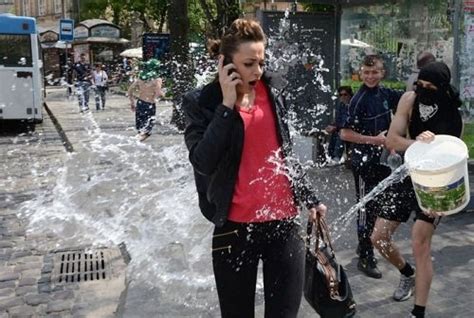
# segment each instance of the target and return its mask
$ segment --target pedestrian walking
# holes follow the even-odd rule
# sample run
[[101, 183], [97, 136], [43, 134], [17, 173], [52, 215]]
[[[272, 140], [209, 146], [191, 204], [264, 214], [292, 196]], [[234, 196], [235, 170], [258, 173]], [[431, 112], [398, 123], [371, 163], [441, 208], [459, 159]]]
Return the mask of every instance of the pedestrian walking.
[[99, 63], [97, 63], [93, 72], [92, 73], [92, 80], [94, 87], [95, 97], [96, 109], [97, 111], [105, 109], [106, 95], [108, 76], [102, 65]]
[[90, 65], [91, 64], [87, 63], [86, 56], [83, 52], [80, 56], [79, 62], [75, 63], [74, 67], [76, 84], [79, 106], [81, 112], [88, 111], [89, 109], [89, 92], [91, 84], [91, 70]]
[[258, 22], [245, 19], [236, 19], [220, 40], [211, 42], [209, 48], [212, 55], [219, 56], [217, 79], [203, 88], [189, 92], [184, 98], [183, 105], [186, 118], [185, 140], [194, 172], [200, 208], [203, 215], [215, 225], [212, 242], [213, 267], [222, 317], [254, 317], [254, 310], [257, 273], [259, 261], [263, 262], [265, 305], [265, 317], [296, 317], [301, 302], [303, 285], [304, 243], [300, 235], [301, 229], [298, 220], [299, 206], [303, 205], [310, 209], [310, 217], [325, 216], [326, 206], [320, 202], [302, 173], [301, 167], [289, 159], [292, 154], [287, 113], [282, 92], [285, 85], [281, 78], [264, 71], [266, 37]]
[[73, 94], [73, 90], [72, 89], [73, 85], [74, 69], [74, 65], [69, 57], [68, 57], [66, 61], [65, 70], [65, 78], [67, 89], [67, 96], [69, 100]]
[[[128, 90], [128, 95], [130, 100], [131, 110], [135, 112], [136, 116], [136, 128], [138, 132], [136, 137], [139, 141], [143, 141], [151, 135], [152, 129], [156, 120], [156, 100], [163, 95], [162, 88], [162, 80], [159, 76], [160, 63], [155, 59], [150, 59], [150, 60], [142, 64], [138, 77], [130, 86]], [[135, 93], [137, 93], [138, 97], [135, 97]]]
[[[445, 134], [460, 137], [462, 132], [463, 126], [461, 115], [459, 109], [461, 102], [454, 88], [450, 85], [451, 77], [450, 70], [444, 62], [433, 62], [421, 68], [418, 78], [415, 91], [405, 93], [401, 99], [387, 137], [386, 146], [390, 149], [403, 152], [416, 140], [424, 142], [431, 142], [436, 134]], [[414, 210], [415, 214], [415, 222], [412, 229], [412, 245], [416, 268], [415, 283], [415, 304], [411, 313], [413, 317], [419, 318], [424, 316], [433, 274], [433, 266], [431, 256], [431, 241], [435, 230], [440, 221], [440, 216], [435, 213], [425, 213], [418, 206], [410, 179], [407, 177], [408, 182], [403, 182], [404, 191], [410, 193], [402, 199], [393, 203], [399, 207], [396, 214], [390, 213], [380, 214], [373, 236], [373, 241], [389, 262], [399, 269], [402, 275], [399, 288], [394, 295], [400, 297], [404, 295], [409, 296], [409, 290], [413, 285], [413, 269], [404, 259], [393, 242], [392, 237], [400, 222], [405, 222]]]
[[[380, 163], [380, 159], [385, 141], [385, 135], [389, 127], [392, 115], [403, 92], [382, 87], [380, 83], [385, 74], [383, 59], [377, 55], [368, 55], [363, 60], [360, 73], [363, 85], [350, 101], [349, 114], [345, 126], [341, 130], [341, 139], [352, 143], [352, 169], [355, 181], [357, 200], [361, 199], [375, 187], [381, 181], [390, 174], [390, 168]], [[371, 237], [377, 215], [377, 211], [379, 207], [378, 197], [366, 203], [358, 212], [357, 229], [359, 244], [356, 250], [359, 256], [358, 269], [371, 278], [381, 278], [382, 274], [377, 267]]]

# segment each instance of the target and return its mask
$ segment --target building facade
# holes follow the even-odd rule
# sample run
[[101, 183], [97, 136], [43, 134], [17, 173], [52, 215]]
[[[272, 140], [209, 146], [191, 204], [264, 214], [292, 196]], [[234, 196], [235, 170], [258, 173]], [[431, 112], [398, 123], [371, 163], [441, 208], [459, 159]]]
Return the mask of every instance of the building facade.
[[50, 29], [58, 26], [60, 18], [71, 18], [73, 15], [73, 0], [14, 0], [14, 6], [15, 14], [18, 15], [35, 17], [39, 26], [45, 29]]
[[59, 23], [62, 18], [68, 19], [74, 16], [73, 7], [74, 0], [13, 0], [13, 13], [19, 16], [28, 16], [36, 18], [40, 40], [43, 50], [44, 69], [47, 83], [52, 84], [58, 84], [63, 74], [63, 69], [66, 62], [66, 44], [59, 42]]
[[3, 13], [14, 13], [14, 1], [12, 0], [0, 0], [0, 14]]

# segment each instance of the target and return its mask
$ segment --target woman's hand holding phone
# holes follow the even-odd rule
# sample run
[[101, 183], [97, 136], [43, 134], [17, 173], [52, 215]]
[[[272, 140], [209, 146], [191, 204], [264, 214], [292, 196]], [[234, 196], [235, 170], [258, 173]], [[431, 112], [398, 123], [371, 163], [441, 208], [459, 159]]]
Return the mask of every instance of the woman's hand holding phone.
[[237, 95], [236, 86], [243, 83], [240, 76], [235, 70], [235, 66], [231, 63], [224, 65], [224, 57], [222, 54], [219, 58], [218, 66], [219, 82], [220, 83], [223, 95], [223, 105], [231, 109], [233, 109], [237, 99]]

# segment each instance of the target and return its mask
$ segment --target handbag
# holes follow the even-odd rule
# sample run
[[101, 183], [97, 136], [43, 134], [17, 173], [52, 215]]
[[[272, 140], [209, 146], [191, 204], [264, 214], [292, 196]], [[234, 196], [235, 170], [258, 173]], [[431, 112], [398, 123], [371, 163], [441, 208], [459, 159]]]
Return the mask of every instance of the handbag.
[[[327, 225], [323, 219], [320, 218], [314, 223], [308, 220], [307, 230], [304, 293], [304, 297], [311, 306], [321, 317], [336, 318], [351, 317], [355, 315], [356, 311], [356, 306], [351, 289], [348, 278], [342, 266], [337, 263], [336, 257], [331, 242]], [[315, 239], [314, 248], [311, 245]]]

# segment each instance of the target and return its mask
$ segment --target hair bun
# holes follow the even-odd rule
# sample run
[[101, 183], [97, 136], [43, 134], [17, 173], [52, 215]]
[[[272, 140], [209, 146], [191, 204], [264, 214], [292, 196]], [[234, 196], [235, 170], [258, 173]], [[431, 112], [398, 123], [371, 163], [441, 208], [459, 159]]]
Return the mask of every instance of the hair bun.
[[212, 59], [213, 58], [217, 58], [220, 53], [220, 50], [221, 40], [211, 39], [209, 39], [207, 43], [207, 49]]

